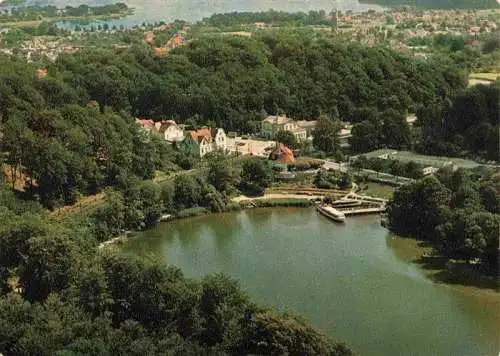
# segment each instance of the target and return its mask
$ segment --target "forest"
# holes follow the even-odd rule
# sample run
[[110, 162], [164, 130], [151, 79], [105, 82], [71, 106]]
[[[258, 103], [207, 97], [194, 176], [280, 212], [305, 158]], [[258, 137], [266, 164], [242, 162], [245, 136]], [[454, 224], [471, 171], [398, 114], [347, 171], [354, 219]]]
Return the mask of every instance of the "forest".
[[[171, 118], [177, 121], [201, 124], [212, 123], [227, 130], [245, 133], [258, 132], [263, 115], [283, 112], [292, 118], [314, 120], [322, 114], [355, 123], [365, 121], [375, 123], [382, 142], [376, 144], [392, 144], [399, 147], [409, 145], [404, 115], [409, 111], [414, 112], [420, 107], [449, 98], [466, 85], [466, 73], [449, 64], [419, 61], [382, 47], [370, 48], [351, 42], [332, 42], [319, 33], [294, 33], [264, 33], [253, 38], [207, 38], [190, 42], [187, 46], [175, 49], [168, 57], [157, 57], [146, 47], [137, 46], [111, 56], [108, 51], [83, 51], [75, 55], [61, 56], [54, 65], [48, 65], [53, 74], [72, 87], [85, 88], [89, 98], [96, 100], [100, 106], [129, 111], [135, 116], [150, 117], [156, 120]], [[403, 131], [393, 143], [388, 138], [399, 128]]]

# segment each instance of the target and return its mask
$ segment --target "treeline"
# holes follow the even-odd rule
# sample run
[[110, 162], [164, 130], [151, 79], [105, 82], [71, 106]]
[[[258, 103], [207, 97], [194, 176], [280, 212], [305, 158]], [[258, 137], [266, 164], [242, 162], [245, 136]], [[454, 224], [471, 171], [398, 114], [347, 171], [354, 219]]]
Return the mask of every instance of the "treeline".
[[500, 87], [498, 81], [488, 85], [477, 85], [459, 93], [452, 101], [448, 101], [441, 105], [431, 105], [420, 108], [417, 113], [418, 120], [416, 124], [422, 127], [422, 136], [416, 148], [423, 153], [435, 155], [462, 156], [471, 156], [489, 160], [498, 161], [500, 128], [498, 119], [500, 111], [498, 98], [500, 97]]
[[124, 3], [116, 3], [114, 4], [98, 6], [89, 6], [84, 4], [77, 6], [79, 7], [66, 6], [63, 11], [66, 16], [84, 17], [85, 16], [99, 16], [117, 14], [121, 13], [128, 10], [128, 6]]
[[426, 177], [414, 183], [399, 188], [394, 194], [387, 207], [389, 227], [392, 231], [403, 236], [411, 236], [428, 241], [433, 245], [437, 253], [452, 259], [466, 260], [468, 264], [476, 263], [480, 268], [482, 273], [498, 277], [499, 269], [499, 262], [498, 257], [500, 225], [500, 176], [497, 172], [481, 169], [473, 171], [463, 170], [441, 169], [436, 176]]
[[378, 172], [390, 174], [395, 176], [399, 176], [416, 179], [422, 178], [423, 174], [423, 170], [424, 166], [413, 161], [405, 163], [398, 160], [384, 159], [376, 157], [367, 158], [367, 157], [361, 154], [350, 166], [357, 169], [366, 169], [373, 170]]
[[244, 24], [264, 23], [271, 25], [332, 25], [331, 20], [327, 20], [327, 15], [324, 10], [316, 11], [290, 13], [282, 11], [271, 10], [263, 12], [238, 12], [219, 14], [214, 14], [208, 18], [203, 18], [203, 23], [208, 25], [217, 27], [222, 26], [232, 26]]
[[360, 0], [361, 3], [372, 4], [388, 7], [402, 7], [406, 6], [424, 9], [490, 9], [488, 8], [496, 9], [498, 6], [496, 0]]

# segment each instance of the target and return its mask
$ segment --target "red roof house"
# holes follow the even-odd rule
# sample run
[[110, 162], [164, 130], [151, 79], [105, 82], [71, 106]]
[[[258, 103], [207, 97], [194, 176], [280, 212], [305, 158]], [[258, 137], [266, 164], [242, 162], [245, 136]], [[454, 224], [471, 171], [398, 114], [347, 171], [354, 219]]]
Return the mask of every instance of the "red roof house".
[[283, 164], [291, 164], [295, 163], [295, 159], [292, 150], [285, 145], [280, 143], [278, 143], [277, 147], [270, 153], [269, 158], [269, 159], [273, 160], [278, 161]]

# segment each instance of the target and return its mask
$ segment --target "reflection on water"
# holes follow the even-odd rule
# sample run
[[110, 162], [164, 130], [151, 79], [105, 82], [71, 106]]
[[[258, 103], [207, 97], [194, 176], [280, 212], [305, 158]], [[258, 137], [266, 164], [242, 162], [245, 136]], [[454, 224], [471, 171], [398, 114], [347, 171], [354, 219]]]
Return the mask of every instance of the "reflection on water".
[[498, 350], [499, 294], [491, 294], [487, 297], [463, 289], [459, 290], [436, 284], [429, 280], [415, 264], [406, 262], [411, 250], [417, 248], [412, 240], [392, 239], [376, 217], [348, 218], [345, 224], [336, 224], [320, 215], [313, 209], [256, 209], [170, 222], [159, 226], [122, 246], [125, 251], [146, 255], [152, 252], [162, 254], [166, 262], [180, 267], [188, 277], [198, 277], [210, 273], [223, 272], [236, 278], [254, 299], [282, 310], [291, 310], [304, 315], [333, 338], [346, 341], [363, 355], [495, 355]]

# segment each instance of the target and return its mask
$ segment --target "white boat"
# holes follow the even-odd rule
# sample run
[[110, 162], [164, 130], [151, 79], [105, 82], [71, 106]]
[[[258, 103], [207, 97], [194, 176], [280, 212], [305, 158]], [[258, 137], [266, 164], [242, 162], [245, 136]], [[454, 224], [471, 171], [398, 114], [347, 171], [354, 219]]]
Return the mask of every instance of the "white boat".
[[323, 215], [327, 217], [336, 222], [345, 222], [345, 217], [344, 213], [330, 206], [322, 205], [317, 205], [317, 210]]

